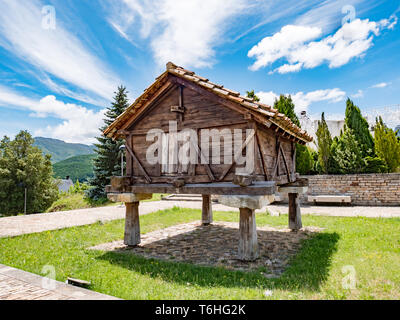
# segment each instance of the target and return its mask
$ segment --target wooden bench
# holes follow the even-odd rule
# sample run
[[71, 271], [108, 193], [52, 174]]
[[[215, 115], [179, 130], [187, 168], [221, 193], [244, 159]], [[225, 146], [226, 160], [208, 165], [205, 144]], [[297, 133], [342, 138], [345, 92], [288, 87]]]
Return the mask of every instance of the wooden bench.
[[319, 203], [351, 203], [351, 196], [343, 195], [319, 195], [317, 196], [308, 196], [308, 202]]

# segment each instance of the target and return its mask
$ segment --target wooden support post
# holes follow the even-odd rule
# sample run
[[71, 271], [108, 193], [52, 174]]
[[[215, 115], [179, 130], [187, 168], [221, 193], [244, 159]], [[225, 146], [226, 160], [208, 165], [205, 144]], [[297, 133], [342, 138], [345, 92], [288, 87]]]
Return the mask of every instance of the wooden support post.
[[239, 237], [239, 259], [245, 261], [255, 261], [258, 257], [258, 246], [256, 225], [255, 214], [255, 210], [247, 208], [240, 208], [240, 221], [239, 230], [240, 234]]
[[126, 209], [125, 231], [124, 238], [124, 244], [130, 246], [135, 246], [141, 243], [140, 234], [139, 211], [139, 202], [129, 202], [125, 203]]
[[211, 195], [202, 195], [202, 224], [204, 225], [208, 225], [212, 223], [213, 222], [212, 207], [211, 199]]
[[294, 231], [300, 230], [302, 227], [301, 214], [300, 210], [299, 197], [298, 199], [299, 194], [297, 193], [290, 193], [288, 194], [289, 198], [289, 229], [290, 229]]

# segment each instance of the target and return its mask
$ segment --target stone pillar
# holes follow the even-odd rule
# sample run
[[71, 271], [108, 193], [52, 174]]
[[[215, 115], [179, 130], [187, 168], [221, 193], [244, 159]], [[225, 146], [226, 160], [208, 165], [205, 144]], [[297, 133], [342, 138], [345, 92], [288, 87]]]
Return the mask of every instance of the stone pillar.
[[289, 227], [292, 231], [296, 231], [301, 229], [302, 227], [301, 214], [300, 209], [299, 198], [299, 194], [297, 193], [288, 193], [289, 199]]
[[239, 246], [238, 255], [240, 260], [247, 261], [253, 261], [257, 259], [259, 255], [258, 248], [257, 232], [256, 228], [255, 211], [254, 209], [244, 208], [240, 208], [239, 239]]
[[202, 195], [202, 224], [204, 225], [208, 225], [212, 223], [213, 222], [212, 205], [211, 199], [211, 195]]
[[140, 234], [139, 211], [139, 202], [131, 202], [129, 203], [125, 203], [126, 209], [125, 231], [124, 236], [124, 244], [130, 246], [135, 246], [141, 243]]

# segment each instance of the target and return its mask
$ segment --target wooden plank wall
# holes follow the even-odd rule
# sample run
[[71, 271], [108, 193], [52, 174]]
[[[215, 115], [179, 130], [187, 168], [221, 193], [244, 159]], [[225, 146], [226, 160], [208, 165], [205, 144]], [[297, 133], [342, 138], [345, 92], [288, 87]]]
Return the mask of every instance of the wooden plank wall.
[[[183, 104], [185, 111], [182, 122], [178, 120], [178, 131], [186, 128], [197, 129], [200, 138], [201, 130], [206, 128], [227, 129], [243, 129], [243, 142], [246, 138], [245, 135], [246, 129], [255, 127], [257, 132], [255, 153], [256, 157], [254, 174], [257, 180], [270, 180], [275, 176], [273, 172], [277, 157], [276, 131], [260, 125], [256, 125], [250, 120], [246, 120], [243, 115], [211, 100], [185, 87], [183, 93]], [[142, 119], [135, 123], [127, 130], [130, 134], [126, 138], [127, 144], [135, 154], [144, 169], [151, 178], [152, 182], [167, 182], [171, 177], [167, 175], [163, 175], [158, 165], [152, 165], [146, 162], [146, 151], [153, 142], [146, 142], [146, 134], [151, 129], [157, 128], [169, 132], [169, 121], [173, 121], [178, 119], [176, 112], [171, 112], [171, 106], [179, 105], [179, 88], [175, 87], [144, 115]], [[286, 165], [291, 173], [293, 169], [291, 143], [288, 139], [280, 138], [280, 144], [285, 157], [281, 156], [278, 168], [278, 176], [281, 176], [281, 183], [287, 183]], [[193, 176], [189, 173], [184, 175], [187, 183], [211, 182], [206, 166], [197, 164]], [[138, 163], [127, 153], [127, 174], [137, 177], [144, 176]], [[216, 165], [211, 163], [209, 167], [216, 179], [229, 168], [229, 164]], [[234, 164], [229, 172], [222, 181], [232, 181], [236, 166]], [[221, 138], [221, 164], [223, 160], [224, 142]], [[210, 140], [210, 159], [212, 154], [213, 145]], [[264, 176], [264, 171], [267, 171], [267, 176]], [[144, 180], [139, 177], [139, 181]], [[201, 142], [199, 138], [199, 147]]]

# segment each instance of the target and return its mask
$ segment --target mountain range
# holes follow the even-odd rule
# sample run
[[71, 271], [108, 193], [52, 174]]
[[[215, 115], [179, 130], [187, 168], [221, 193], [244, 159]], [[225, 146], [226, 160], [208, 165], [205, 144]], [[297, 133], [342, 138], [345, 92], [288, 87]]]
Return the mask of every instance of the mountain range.
[[94, 152], [94, 145], [89, 145], [74, 143], [68, 143], [61, 140], [49, 138], [40, 137], [36, 137], [35, 139], [34, 145], [40, 148], [44, 154], [48, 154], [52, 155], [51, 160], [53, 164], [75, 156], [93, 154]]

